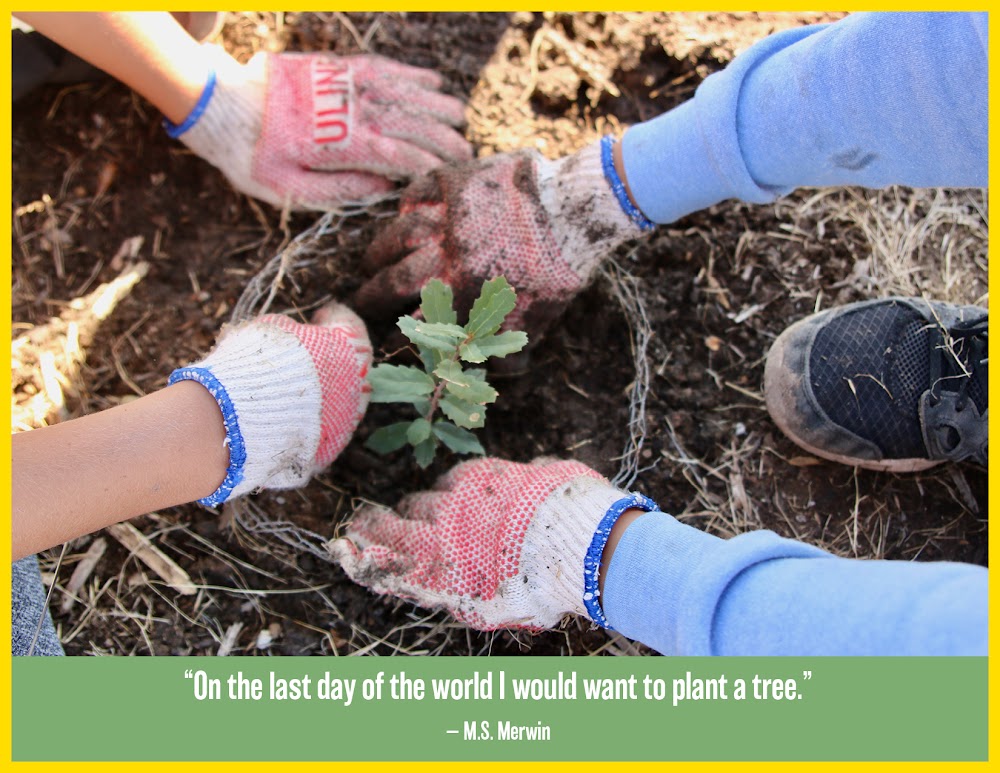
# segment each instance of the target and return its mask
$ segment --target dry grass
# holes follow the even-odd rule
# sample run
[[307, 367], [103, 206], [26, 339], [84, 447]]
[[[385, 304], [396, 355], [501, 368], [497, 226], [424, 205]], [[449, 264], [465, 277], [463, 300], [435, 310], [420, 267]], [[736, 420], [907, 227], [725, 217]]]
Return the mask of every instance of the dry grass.
[[638, 280], [613, 260], [609, 260], [601, 269], [601, 277], [607, 284], [611, 294], [619, 304], [629, 326], [630, 340], [635, 376], [626, 389], [629, 403], [628, 439], [622, 454], [618, 473], [612, 478], [612, 483], [623, 489], [630, 488], [642, 471], [643, 449], [648, 431], [646, 403], [650, 388], [651, 374], [648, 349], [652, 331]]
[[870, 297], [894, 295], [913, 297], [927, 296], [940, 301], [988, 305], [988, 213], [986, 192], [978, 190], [916, 189], [892, 187], [883, 191], [866, 191], [862, 189], [823, 189], [803, 201], [777, 205], [780, 212], [798, 227], [806, 221], [811, 221], [810, 232], [822, 241], [828, 231], [836, 231], [840, 237], [860, 239], [857, 259], [850, 274], [828, 288], [834, 290], [849, 286]]

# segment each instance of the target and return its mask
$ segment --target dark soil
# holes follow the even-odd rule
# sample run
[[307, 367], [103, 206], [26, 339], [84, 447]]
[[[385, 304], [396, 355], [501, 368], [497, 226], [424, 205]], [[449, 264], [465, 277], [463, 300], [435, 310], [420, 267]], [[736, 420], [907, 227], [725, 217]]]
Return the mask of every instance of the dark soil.
[[[825, 307], [867, 297], [848, 277], [866, 242], [848, 227], [826, 222], [822, 239], [808, 217], [791, 225], [774, 208], [724, 204], [664, 228], [619, 261], [638, 278], [653, 334], [648, 356], [652, 373], [642, 471], [633, 487], [655, 498], [663, 509], [722, 536], [760, 527], [822, 545], [842, 555], [986, 563], [986, 473], [972, 466], [903, 477], [855, 470], [813, 460], [778, 432], [760, 401], [763, 356], [786, 324], [811, 312], [821, 291]], [[207, 352], [247, 282], [286, 241], [315, 220], [300, 214], [282, 226], [278, 213], [233, 191], [219, 173], [163, 134], [155, 109], [111, 81], [66, 89], [44, 88], [15, 106], [13, 120], [13, 208], [51, 196], [51, 210], [17, 216], [13, 247], [13, 322], [41, 324], [67, 301], [118, 275], [112, 260], [125, 238], [144, 236], [140, 257], [151, 262], [149, 274], [104, 324], [88, 355], [82, 398], [69, 406], [73, 416], [96, 411], [163, 386], [170, 370]], [[134, 523], [206, 589], [191, 597], [176, 596], [112, 539], [81, 602], [56, 617], [70, 654], [215, 654], [228, 627], [243, 623], [234, 653], [321, 654], [339, 653], [556, 654], [634, 651], [575, 619], [564, 630], [540, 635], [480, 634], [437, 614], [373, 595], [350, 582], [336, 565], [270, 541], [257, 546], [232, 528], [231, 515], [188, 506], [137, 519]], [[749, 43], [775, 29], [815, 18], [807, 15], [585, 14], [347, 14], [361, 37], [376, 24], [369, 48], [378, 53], [443, 72], [447, 91], [470, 100], [469, 136], [483, 154], [531, 144], [553, 158], [571, 152], [614, 127], [649, 118], [690, 97], [699, 82]], [[576, 299], [521, 372], [496, 378], [502, 395], [481, 438], [489, 453], [524, 462], [542, 454], [576, 458], [613, 477], [627, 440], [628, 394], [635, 375], [628, 322], [605, 284], [598, 282]], [[398, 416], [390, 408], [374, 406], [346, 453], [305, 490], [259, 494], [253, 504], [265, 513], [328, 538], [362, 498], [391, 504], [406, 493], [427, 487], [454, 459], [440, 459], [426, 472], [401, 455], [379, 458], [361, 446], [368, 433]], [[367, 275], [362, 253], [382, 218], [366, 215], [347, 220], [330, 252], [287, 279], [274, 307], [307, 310], [327, 296], [347, 298]], [[282, 40], [292, 49], [357, 52], [359, 42], [339, 14], [285, 14]], [[542, 28], [556, 31], [621, 90], [616, 97], [546, 40], [539, 39], [537, 86], [520, 102], [530, 79], [532, 41]], [[89, 538], [76, 542], [54, 579], [62, 589]], [[388, 347], [392, 321], [370, 320], [375, 348]], [[234, 23], [226, 30], [228, 45], [246, 55], [246, 26]], [[57, 277], [54, 239], [59, 243], [66, 276]], [[276, 637], [267, 649], [256, 648], [262, 630]]]

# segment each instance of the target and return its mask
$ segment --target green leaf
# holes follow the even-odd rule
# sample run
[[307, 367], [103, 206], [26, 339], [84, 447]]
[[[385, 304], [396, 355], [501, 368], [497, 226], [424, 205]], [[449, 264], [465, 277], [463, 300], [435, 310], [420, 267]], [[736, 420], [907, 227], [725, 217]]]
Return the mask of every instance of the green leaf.
[[419, 418], [410, 423], [406, 433], [406, 439], [412, 446], [416, 447], [425, 441], [431, 436], [432, 428], [430, 422], [424, 418]]
[[468, 362], [477, 363], [485, 362], [487, 358], [478, 347], [476, 344], [470, 341], [459, 347], [459, 355], [461, 359]]
[[413, 454], [419, 466], [423, 469], [430, 465], [435, 455], [437, 446], [437, 440], [432, 436], [414, 447]]
[[380, 364], [370, 371], [368, 380], [372, 387], [371, 403], [399, 402], [414, 402], [433, 392], [435, 385], [432, 377], [415, 367]]
[[476, 436], [467, 430], [459, 428], [450, 422], [443, 420], [439, 420], [433, 424], [434, 435], [440, 439], [451, 451], [461, 454], [473, 453], [483, 455], [485, 451]]
[[473, 381], [467, 386], [463, 386], [450, 383], [446, 383], [446, 390], [457, 397], [466, 401], [477, 404], [483, 405], [495, 402], [498, 396], [498, 392], [492, 387], [484, 381]]
[[444, 360], [454, 355], [455, 345], [453, 344], [446, 349], [435, 349], [425, 346], [418, 345], [418, 351], [424, 368], [428, 373], [432, 373], [437, 366]]
[[401, 448], [407, 444], [407, 431], [411, 424], [409, 421], [396, 423], [374, 430], [365, 442], [366, 447], [380, 454], [388, 454]]
[[457, 322], [457, 315], [453, 307], [453, 293], [451, 287], [436, 279], [431, 279], [421, 290], [421, 303], [420, 308], [426, 323], [442, 323], [453, 324]]
[[516, 306], [516, 294], [503, 275], [484, 283], [481, 293], [473, 305], [465, 330], [468, 334], [477, 338], [491, 335], [499, 329], [505, 317]]
[[475, 345], [481, 353], [487, 357], [496, 357], [501, 358], [520, 351], [525, 347], [528, 341], [527, 334], [521, 331], [507, 331], [490, 337], [476, 339]]
[[435, 369], [445, 355], [445, 353], [423, 346], [418, 346], [418, 353], [425, 370], [430, 373]]
[[446, 382], [463, 384], [468, 382], [469, 378], [467, 374], [462, 369], [461, 365], [453, 361], [449, 360], [441, 363], [433, 372], [438, 378]]
[[439, 403], [446, 416], [458, 425], [467, 429], [474, 429], [484, 426], [485, 420], [486, 407], [465, 401], [447, 393]]
[[497, 391], [485, 381], [485, 372], [480, 369], [472, 369], [464, 371], [458, 363], [451, 361], [445, 361], [433, 373], [445, 383], [447, 391], [459, 398], [477, 404], [493, 403], [498, 395]]
[[432, 323], [424, 321], [419, 321], [409, 316], [401, 316], [397, 322], [397, 327], [415, 344], [443, 351], [454, 351], [459, 341], [465, 339], [467, 335], [463, 328], [457, 325], [444, 323]]

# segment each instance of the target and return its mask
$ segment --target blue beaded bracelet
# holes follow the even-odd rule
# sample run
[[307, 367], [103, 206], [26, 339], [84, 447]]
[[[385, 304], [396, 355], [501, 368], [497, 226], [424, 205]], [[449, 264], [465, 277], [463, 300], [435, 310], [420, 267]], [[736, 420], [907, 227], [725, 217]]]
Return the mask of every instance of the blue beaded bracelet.
[[584, 559], [584, 587], [583, 600], [590, 618], [599, 625], [609, 630], [614, 630], [605, 617], [600, 602], [599, 580], [601, 559], [614, 524], [625, 511], [635, 508], [650, 512], [659, 510], [658, 505], [652, 500], [640, 494], [630, 494], [611, 505], [598, 525]]
[[168, 378], [168, 386], [184, 380], [190, 380], [201, 384], [212, 394], [220, 408], [226, 432], [226, 443], [229, 447], [230, 461], [224, 480], [214, 493], [196, 501], [207, 507], [214, 507], [223, 503], [228, 499], [234, 488], [242, 482], [247, 454], [244, 440], [240, 430], [238, 416], [234, 405], [226, 389], [209, 369], [198, 367], [185, 367], [173, 371]]
[[613, 148], [615, 141], [611, 135], [605, 135], [601, 141], [601, 158], [604, 175], [623, 210], [633, 223], [642, 231], [649, 231], [655, 229], [655, 224], [643, 215], [641, 211], [633, 204], [615, 167], [613, 156]]

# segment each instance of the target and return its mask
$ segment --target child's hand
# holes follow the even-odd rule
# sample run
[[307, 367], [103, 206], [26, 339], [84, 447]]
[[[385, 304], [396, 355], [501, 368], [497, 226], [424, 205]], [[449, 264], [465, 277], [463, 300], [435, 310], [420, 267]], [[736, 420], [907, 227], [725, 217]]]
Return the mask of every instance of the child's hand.
[[202, 361], [174, 371], [168, 383], [184, 380], [198, 381], [214, 396], [223, 414], [230, 456], [226, 478], [216, 492], [199, 502], [213, 506], [260, 488], [292, 488], [304, 485], [312, 475], [330, 464], [346, 446], [367, 408], [370, 388], [365, 379], [373, 356], [365, 324], [353, 311], [340, 304], [330, 304], [317, 312], [312, 324], [303, 324], [281, 315], [265, 315], [250, 322], [225, 327], [214, 350]]
[[396, 511], [369, 505], [357, 513], [343, 537], [331, 543], [330, 549], [351, 578], [379, 593], [396, 595], [427, 607], [442, 606], [473, 627], [482, 630], [509, 628], [543, 629], [556, 626], [567, 612], [585, 615], [606, 626], [598, 600], [599, 567], [604, 545], [618, 515], [630, 508], [655, 509], [649, 499], [620, 492], [594, 471], [579, 462], [540, 459], [528, 465], [489, 458], [461, 463], [440, 479], [432, 490], [409, 495], [400, 502]]
[[327, 54], [259, 54], [243, 66], [220, 50], [206, 47], [215, 59], [216, 82], [200, 116], [197, 108], [184, 124], [167, 129], [198, 154], [222, 170], [238, 190], [282, 208], [325, 210], [378, 198], [392, 191], [396, 182], [418, 176], [445, 162], [471, 159], [471, 147], [454, 128], [465, 122], [462, 102], [439, 91], [443, 79], [434, 71], [413, 67], [374, 55], [338, 57]]
[[460, 165], [446, 165], [415, 182], [402, 195], [399, 218], [378, 234], [368, 250], [368, 261], [382, 270], [362, 287], [353, 303], [365, 315], [386, 314], [415, 299], [424, 283], [436, 276], [452, 286], [460, 309], [470, 307], [484, 281], [503, 273], [518, 293], [518, 306], [506, 321], [510, 328], [525, 330], [535, 343], [577, 293], [587, 285], [602, 260], [620, 243], [641, 236], [642, 228], [624, 210], [607, 177], [606, 162], [611, 146], [609, 137], [559, 161], [548, 161], [532, 150], [494, 156]]

